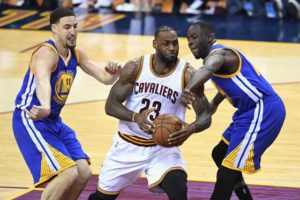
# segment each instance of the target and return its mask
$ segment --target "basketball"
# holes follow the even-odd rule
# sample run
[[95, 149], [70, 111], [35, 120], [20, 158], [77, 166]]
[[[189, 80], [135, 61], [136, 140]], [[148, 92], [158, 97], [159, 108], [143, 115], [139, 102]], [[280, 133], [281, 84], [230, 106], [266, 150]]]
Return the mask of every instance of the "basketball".
[[168, 114], [162, 114], [164, 115], [160, 115], [153, 121], [154, 129], [153, 138], [156, 143], [161, 146], [166, 147], [170, 147], [172, 146], [168, 144], [168, 139], [170, 134], [179, 130], [182, 128], [182, 124], [181, 119], [179, 119], [176, 115]]

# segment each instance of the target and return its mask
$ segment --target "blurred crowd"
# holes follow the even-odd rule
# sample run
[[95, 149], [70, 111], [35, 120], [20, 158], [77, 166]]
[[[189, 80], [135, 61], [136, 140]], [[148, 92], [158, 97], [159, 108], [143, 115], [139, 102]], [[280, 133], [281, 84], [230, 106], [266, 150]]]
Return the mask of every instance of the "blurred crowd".
[[0, 0], [1, 3], [15, 6], [34, 7], [51, 10], [59, 6], [67, 7], [70, 8], [77, 7], [93, 11], [103, 8], [113, 9], [117, 11], [126, 12], [144, 11], [145, 12], [175, 12], [189, 14], [220, 14], [241, 15], [257, 17], [280, 18], [287, 17], [300, 20], [300, 0]]

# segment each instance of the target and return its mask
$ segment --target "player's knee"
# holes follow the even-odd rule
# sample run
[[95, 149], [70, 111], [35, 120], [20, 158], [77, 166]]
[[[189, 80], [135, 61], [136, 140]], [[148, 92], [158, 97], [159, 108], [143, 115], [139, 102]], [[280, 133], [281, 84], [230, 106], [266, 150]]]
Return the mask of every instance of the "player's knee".
[[167, 194], [169, 198], [169, 200], [183, 200], [187, 199], [187, 175], [184, 171], [180, 170], [175, 170], [168, 172], [164, 178], [160, 186], [162, 187], [162, 188]]
[[92, 175], [92, 172], [89, 166], [82, 168], [79, 172], [79, 178], [85, 181], [89, 179]]
[[116, 199], [118, 195], [110, 195], [102, 193], [101, 192], [97, 190], [95, 193], [90, 194], [90, 195], [88, 199], [89, 200], [114, 200]]
[[69, 184], [74, 183], [77, 179], [78, 181], [79, 175], [76, 165], [74, 166], [73, 166], [65, 170], [58, 175], [60, 177], [62, 177], [62, 179], [65, 183], [68, 182]]
[[227, 148], [228, 146], [222, 141], [217, 145], [216, 145], [212, 151], [212, 157], [216, 165], [219, 167], [221, 166], [222, 161], [224, 158], [226, 154]]
[[218, 171], [217, 174], [217, 180], [221, 182], [229, 184], [233, 186], [238, 181], [240, 173], [239, 171], [227, 168], [228, 167], [221, 166]]

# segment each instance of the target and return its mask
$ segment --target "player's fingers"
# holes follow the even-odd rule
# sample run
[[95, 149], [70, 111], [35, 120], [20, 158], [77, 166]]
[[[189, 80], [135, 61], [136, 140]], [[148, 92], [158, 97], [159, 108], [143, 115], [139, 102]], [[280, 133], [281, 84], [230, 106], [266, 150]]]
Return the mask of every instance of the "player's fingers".
[[107, 64], [105, 68], [106, 72], [111, 73], [109, 74], [114, 74], [116, 69], [115, 68], [115, 63], [111, 61], [107, 61]]
[[145, 112], [147, 115], [154, 111], [156, 109], [154, 108], [149, 108], [151, 109], [147, 109]]
[[26, 109], [23, 110], [26, 112], [26, 117], [29, 119], [33, 119], [34, 117], [34, 116], [31, 112]]

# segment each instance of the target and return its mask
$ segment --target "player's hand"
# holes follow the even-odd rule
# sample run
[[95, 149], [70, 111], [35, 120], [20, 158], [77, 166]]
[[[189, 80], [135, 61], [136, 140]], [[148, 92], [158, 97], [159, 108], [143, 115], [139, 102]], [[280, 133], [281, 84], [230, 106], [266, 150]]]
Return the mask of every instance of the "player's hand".
[[190, 109], [189, 103], [190, 105], [195, 99], [195, 97], [193, 93], [188, 89], [184, 89], [184, 91], [183, 91], [180, 99], [181, 103], [182, 104], [189, 109]]
[[183, 144], [194, 132], [194, 125], [187, 124], [186, 122], [182, 122], [183, 124], [182, 129], [171, 134], [168, 139], [169, 145], [174, 146], [179, 146]]
[[24, 109], [27, 115], [27, 117], [28, 119], [37, 120], [41, 119], [48, 116], [49, 115], [51, 111], [50, 108], [45, 108], [47, 107], [33, 105], [33, 106], [29, 112], [27, 109]]
[[121, 73], [122, 69], [121, 65], [119, 63], [112, 61], [108, 61], [106, 66], [105, 67], [105, 71], [110, 74], [113, 75], [119, 75]]
[[152, 122], [148, 120], [148, 115], [155, 110], [155, 108], [151, 108], [146, 110], [141, 113], [136, 114], [135, 119], [136, 123], [139, 125], [140, 129], [144, 131], [144, 132], [148, 134], [152, 134], [153, 132], [153, 124]]

